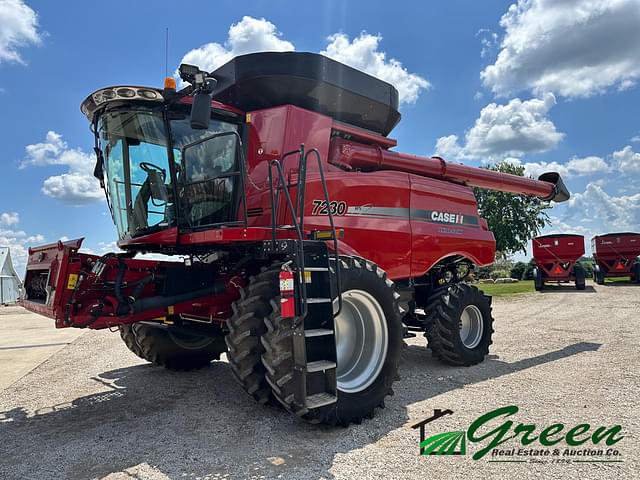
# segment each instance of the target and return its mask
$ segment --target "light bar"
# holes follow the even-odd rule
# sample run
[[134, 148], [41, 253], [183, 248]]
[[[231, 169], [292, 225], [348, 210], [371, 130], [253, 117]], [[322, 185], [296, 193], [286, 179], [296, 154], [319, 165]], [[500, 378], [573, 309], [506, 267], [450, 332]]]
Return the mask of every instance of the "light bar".
[[144, 87], [122, 86], [103, 88], [89, 95], [82, 103], [81, 108], [82, 113], [86, 115], [90, 122], [93, 122], [93, 116], [95, 111], [106, 103], [116, 101], [130, 100], [159, 102], [165, 101], [160, 90]]

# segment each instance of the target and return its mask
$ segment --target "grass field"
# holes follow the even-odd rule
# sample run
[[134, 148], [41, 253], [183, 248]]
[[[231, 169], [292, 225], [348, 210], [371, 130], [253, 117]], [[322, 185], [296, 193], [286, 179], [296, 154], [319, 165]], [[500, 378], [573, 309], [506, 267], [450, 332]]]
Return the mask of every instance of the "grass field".
[[523, 293], [535, 292], [533, 281], [529, 280], [530, 281], [521, 281], [516, 283], [494, 284], [476, 284], [477, 287], [486, 293], [497, 297], [508, 296]]

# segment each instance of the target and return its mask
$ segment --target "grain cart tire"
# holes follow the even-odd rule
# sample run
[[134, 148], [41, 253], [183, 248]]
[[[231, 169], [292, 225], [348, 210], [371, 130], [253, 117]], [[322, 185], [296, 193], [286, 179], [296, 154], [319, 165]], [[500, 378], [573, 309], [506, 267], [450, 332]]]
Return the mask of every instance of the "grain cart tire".
[[632, 268], [632, 270], [635, 274], [635, 281], [638, 283], [640, 283], [640, 263], [635, 263]]
[[274, 263], [269, 268], [263, 267], [261, 272], [256, 276], [250, 277], [248, 285], [240, 289], [240, 299], [233, 303], [233, 316], [226, 322], [229, 332], [225, 338], [228, 349], [227, 356], [235, 379], [242, 387], [248, 393], [261, 404], [267, 403], [271, 398], [271, 388], [265, 379], [265, 370], [261, 361], [261, 357], [264, 351], [260, 338], [266, 331], [265, 318], [271, 314], [273, 309], [269, 301], [279, 294], [279, 275], [281, 263]]
[[594, 267], [594, 272], [595, 280], [598, 285], [603, 285], [605, 282], [605, 273], [603, 269], [602, 269], [598, 263]]
[[448, 288], [433, 295], [429, 298], [426, 307], [427, 317], [425, 322], [428, 345], [436, 358], [448, 364], [468, 366], [480, 363], [488, 353], [489, 347], [492, 343], [493, 323], [490, 301], [484, 293], [473, 286], [462, 284], [454, 284]]
[[535, 267], [534, 267], [533, 271], [534, 287], [536, 291], [542, 291], [544, 288], [544, 281], [541, 268]]
[[575, 273], [575, 285], [577, 290], [584, 290], [585, 288], [585, 272], [584, 268], [580, 265], [576, 264], [574, 267]]
[[226, 351], [226, 346], [222, 336], [215, 336], [203, 335], [180, 332], [172, 332], [171, 330], [141, 323], [137, 323], [132, 326], [136, 341], [141, 353], [140, 357], [146, 360], [169, 369], [186, 371], [203, 367], [210, 364], [212, 360], [219, 359], [221, 354]]
[[365, 418], [372, 418], [376, 407], [383, 408], [385, 396], [394, 394], [391, 387], [397, 377], [397, 372], [404, 346], [399, 296], [395, 291], [393, 282], [386, 277], [386, 273], [371, 262], [360, 258], [343, 256], [341, 260], [341, 273], [342, 310], [335, 320], [337, 362], [337, 403], [313, 409], [298, 406], [294, 403], [293, 358], [293, 330], [294, 318], [284, 318], [280, 315], [278, 298], [273, 301], [274, 311], [267, 322], [267, 332], [262, 338], [266, 351], [262, 357], [267, 373], [267, 380], [271, 386], [274, 397], [288, 410], [310, 422], [347, 426], [352, 423], [359, 423]]

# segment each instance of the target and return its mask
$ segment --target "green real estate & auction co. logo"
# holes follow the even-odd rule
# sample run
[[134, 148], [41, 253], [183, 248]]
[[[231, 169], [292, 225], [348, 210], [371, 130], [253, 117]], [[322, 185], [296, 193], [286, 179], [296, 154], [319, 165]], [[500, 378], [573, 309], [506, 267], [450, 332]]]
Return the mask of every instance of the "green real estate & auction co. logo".
[[[517, 406], [507, 406], [496, 409], [477, 418], [466, 430], [440, 433], [425, 439], [425, 425], [445, 415], [453, 414], [453, 411], [436, 409], [433, 416], [411, 427], [420, 430], [420, 454], [425, 455], [466, 455], [467, 442], [482, 447], [473, 454], [473, 460], [479, 460], [489, 454], [495, 461], [518, 461], [525, 462], [528, 458], [541, 460], [546, 457], [554, 463], [583, 462], [622, 462], [618, 448], [609, 448], [624, 438], [620, 433], [621, 426], [591, 428], [590, 424], [583, 423], [567, 430], [564, 424], [556, 423], [544, 428], [538, 435], [536, 425], [521, 423], [515, 426], [513, 421], [504, 419], [516, 414], [519, 410]], [[515, 439], [521, 444], [513, 448], [500, 447], [506, 442]], [[496, 459], [515, 458], [521, 460], [495, 460]], [[496, 421], [505, 420], [496, 426]]]

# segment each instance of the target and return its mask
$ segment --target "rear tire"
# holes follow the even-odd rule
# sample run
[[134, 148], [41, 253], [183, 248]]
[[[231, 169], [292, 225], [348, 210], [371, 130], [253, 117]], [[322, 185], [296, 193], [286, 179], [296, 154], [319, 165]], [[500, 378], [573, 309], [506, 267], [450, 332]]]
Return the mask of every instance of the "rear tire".
[[581, 265], [577, 264], [574, 266], [575, 276], [575, 285], [577, 290], [584, 290], [585, 288], [585, 271], [584, 269]]
[[[393, 282], [386, 277], [386, 273], [373, 263], [360, 258], [343, 256], [339, 259], [341, 263], [341, 290], [343, 294], [343, 309], [336, 319], [336, 323], [343, 331], [341, 344], [340, 333], [336, 329], [336, 347], [338, 351], [337, 374], [337, 403], [311, 410], [297, 406], [294, 402], [293, 359], [293, 331], [294, 318], [281, 318], [278, 299], [271, 302], [275, 309], [267, 322], [268, 332], [261, 338], [266, 350], [261, 359], [267, 371], [267, 380], [271, 386], [275, 398], [288, 410], [310, 422], [347, 426], [351, 423], [359, 423], [365, 418], [372, 418], [376, 407], [384, 407], [384, 397], [394, 394], [391, 387], [396, 378], [404, 343], [400, 309], [398, 303], [399, 296], [395, 291]], [[367, 344], [364, 336], [346, 334], [348, 330], [357, 330], [363, 325], [361, 333], [367, 332]], [[372, 343], [382, 348], [367, 349]], [[348, 354], [348, 352], [360, 352], [361, 356]]]
[[542, 291], [544, 288], [544, 280], [542, 275], [542, 271], [539, 267], [534, 267], [533, 272], [534, 283], [534, 287], [536, 291]]
[[458, 366], [469, 366], [482, 362], [488, 353], [494, 331], [492, 327], [493, 319], [491, 313], [492, 309], [488, 298], [476, 287], [464, 284], [455, 284], [431, 297], [426, 308], [427, 318], [425, 322], [428, 345], [436, 358], [445, 363]]
[[279, 275], [281, 263], [274, 263], [269, 268], [263, 267], [261, 273], [250, 278], [247, 286], [240, 289], [241, 298], [232, 304], [234, 314], [227, 322], [229, 332], [225, 339], [228, 347], [227, 357], [231, 366], [233, 375], [242, 388], [261, 404], [267, 403], [271, 398], [271, 388], [265, 379], [265, 370], [261, 361], [261, 357], [264, 351], [260, 338], [266, 331], [265, 319], [274, 311], [269, 301], [279, 294]]
[[[211, 361], [219, 359], [221, 354], [227, 350], [222, 336], [210, 336], [172, 332], [171, 330], [138, 323], [130, 326], [135, 338], [135, 344], [132, 349], [126, 341], [128, 347], [141, 358], [172, 370], [180, 370], [185, 371], [199, 368], [209, 365]], [[130, 333], [127, 338], [131, 338]]]

